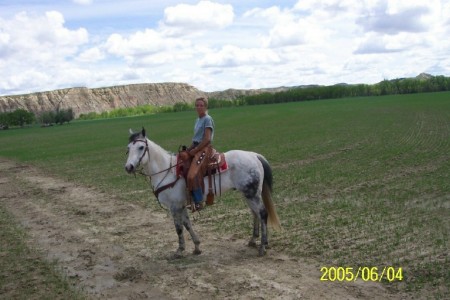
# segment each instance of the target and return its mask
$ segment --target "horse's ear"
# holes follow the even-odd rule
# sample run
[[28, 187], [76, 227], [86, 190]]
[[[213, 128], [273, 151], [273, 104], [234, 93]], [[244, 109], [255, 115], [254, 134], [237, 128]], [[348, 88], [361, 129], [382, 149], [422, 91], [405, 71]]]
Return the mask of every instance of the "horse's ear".
[[130, 127], [129, 132], [129, 134], [132, 135], [135, 133], [133, 131]]
[[144, 137], [146, 137], [146, 132], [144, 127], [142, 127], [141, 135]]

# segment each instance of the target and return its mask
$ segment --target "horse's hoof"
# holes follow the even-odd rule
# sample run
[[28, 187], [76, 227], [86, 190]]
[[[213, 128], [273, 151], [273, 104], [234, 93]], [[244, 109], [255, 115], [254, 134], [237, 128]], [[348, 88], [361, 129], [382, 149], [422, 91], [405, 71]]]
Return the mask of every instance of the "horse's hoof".
[[259, 251], [258, 256], [261, 257], [265, 256], [266, 255], [266, 251], [265, 248], [260, 248]]
[[178, 250], [179, 251], [177, 251], [171, 255], [171, 259], [178, 259], [183, 258], [183, 252]]
[[197, 249], [196, 248], [193, 252], [194, 255], [199, 255], [203, 252], [201, 250]]
[[256, 247], [256, 242], [254, 241], [249, 241], [248, 246], [251, 247]]

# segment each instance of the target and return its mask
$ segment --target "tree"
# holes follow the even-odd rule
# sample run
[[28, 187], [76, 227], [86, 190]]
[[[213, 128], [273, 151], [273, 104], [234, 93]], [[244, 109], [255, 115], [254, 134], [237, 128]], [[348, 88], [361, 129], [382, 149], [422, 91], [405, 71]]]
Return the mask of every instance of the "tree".
[[75, 115], [72, 108], [68, 108], [64, 113], [65, 121], [69, 123], [73, 120]]
[[9, 117], [7, 113], [0, 113], [0, 129], [8, 129], [9, 125]]
[[55, 113], [52, 111], [46, 111], [41, 114], [40, 118], [39, 118], [42, 125], [50, 125], [54, 123], [55, 123], [56, 118], [55, 117]]
[[62, 109], [58, 111], [48, 111], [44, 112], [40, 115], [39, 120], [42, 125], [46, 126], [50, 125], [54, 123], [62, 125], [66, 122], [70, 122], [74, 118], [74, 114], [72, 108], [70, 108], [66, 110]]
[[13, 112], [9, 114], [10, 124], [11, 125], [19, 126], [23, 127], [26, 124], [32, 124], [35, 119], [35, 118], [34, 114], [23, 109], [18, 109]]

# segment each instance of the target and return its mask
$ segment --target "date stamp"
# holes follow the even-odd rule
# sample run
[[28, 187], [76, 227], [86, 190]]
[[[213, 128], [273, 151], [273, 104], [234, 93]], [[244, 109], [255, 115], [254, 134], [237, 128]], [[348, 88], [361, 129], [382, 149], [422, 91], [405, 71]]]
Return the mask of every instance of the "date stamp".
[[365, 281], [380, 282], [384, 279], [388, 281], [388, 282], [401, 281], [403, 280], [403, 271], [402, 267], [385, 266], [380, 268], [376, 267], [360, 267], [356, 268], [348, 267], [321, 267], [320, 271], [322, 275], [319, 281], [336, 281], [341, 282], [348, 281], [355, 281], [359, 279]]

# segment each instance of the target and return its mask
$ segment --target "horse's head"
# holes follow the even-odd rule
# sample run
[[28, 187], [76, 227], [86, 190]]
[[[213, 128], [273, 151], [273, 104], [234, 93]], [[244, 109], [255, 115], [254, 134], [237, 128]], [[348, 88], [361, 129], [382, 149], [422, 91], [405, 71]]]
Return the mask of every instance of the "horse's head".
[[125, 170], [129, 173], [135, 172], [140, 163], [146, 163], [149, 158], [148, 139], [147, 141], [146, 133], [144, 128], [142, 128], [142, 131], [134, 133], [130, 128], [130, 134], [128, 148], [128, 157], [127, 161], [125, 165]]

